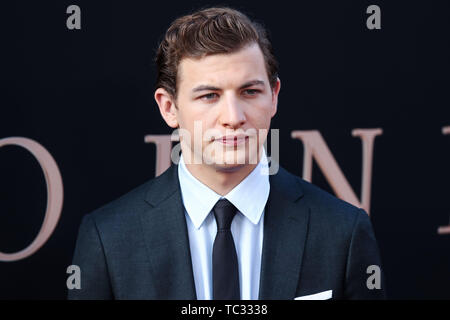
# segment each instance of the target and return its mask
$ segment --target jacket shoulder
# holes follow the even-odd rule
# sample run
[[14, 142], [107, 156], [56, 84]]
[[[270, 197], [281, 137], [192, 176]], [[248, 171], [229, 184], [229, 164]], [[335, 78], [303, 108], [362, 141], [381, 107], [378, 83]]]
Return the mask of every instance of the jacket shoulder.
[[97, 224], [123, 223], [133, 217], [134, 215], [150, 208], [165, 197], [170, 196], [174, 191], [174, 174], [177, 167], [173, 165], [160, 175], [151, 179], [129, 191], [116, 199], [96, 209], [88, 214]]
[[[292, 181], [291, 185], [296, 185], [301, 189], [302, 195], [298, 201], [302, 201], [309, 207], [311, 214], [317, 218], [322, 219], [328, 223], [336, 223], [340, 225], [349, 225], [350, 228], [354, 223], [357, 217], [362, 214], [367, 215], [364, 210], [355, 206], [344, 200], [340, 199], [310, 182], [309, 182], [294, 174], [280, 167], [280, 170], [284, 170], [284, 176]], [[295, 184], [292, 183], [295, 180]]]

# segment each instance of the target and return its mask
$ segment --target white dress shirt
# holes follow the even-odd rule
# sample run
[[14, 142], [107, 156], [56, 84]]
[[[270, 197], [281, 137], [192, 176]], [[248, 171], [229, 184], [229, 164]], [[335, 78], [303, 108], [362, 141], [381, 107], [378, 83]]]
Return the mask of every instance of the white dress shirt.
[[197, 299], [202, 300], [212, 300], [212, 252], [214, 240], [217, 232], [217, 226], [212, 209], [219, 199], [225, 198], [231, 202], [238, 210], [232, 222], [231, 229], [238, 257], [241, 300], [257, 300], [259, 293], [260, 271], [263, 240], [264, 210], [269, 194], [270, 189], [267, 158], [264, 148], [260, 161], [251, 173], [225, 196], [221, 196], [193, 176], [187, 168], [181, 155], [178, 168], [178, 172], [187, 225]]

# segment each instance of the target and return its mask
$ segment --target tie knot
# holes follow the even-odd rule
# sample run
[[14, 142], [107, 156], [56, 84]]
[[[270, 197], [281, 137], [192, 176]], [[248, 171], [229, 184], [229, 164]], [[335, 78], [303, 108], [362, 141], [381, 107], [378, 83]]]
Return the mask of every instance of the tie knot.
[[235, 215], [237, 210], [236, 208], [231, 202], [226, 199], [220, 199], [215, 205], [213, 209], [216, 220], [218, 230], [226, 230], [230, 229], [232, 221]]

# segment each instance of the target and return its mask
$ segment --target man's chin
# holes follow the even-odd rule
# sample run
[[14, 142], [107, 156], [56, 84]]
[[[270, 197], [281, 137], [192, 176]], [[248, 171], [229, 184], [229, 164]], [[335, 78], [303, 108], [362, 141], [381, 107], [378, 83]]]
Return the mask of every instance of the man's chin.
[[221, 163], [219, 164], [215, 163], [213, 165], [216, 171], [220, 172], [229, 173], [236, 172], [240, 170], [245, 167], [249, 166], [249, 164], [235, 164], [237, 163], [229, 164]]
[[216, 158], [217, 157], [208, 157], [209, 161], [205, 161], [211, 166], [214, 167], [217, 172], [235, 172], [240, 170], [244, 168], [253, 167], [257, 165], [257, 156], [255, 155], [254, 157], [242, 156], [228, 156]]

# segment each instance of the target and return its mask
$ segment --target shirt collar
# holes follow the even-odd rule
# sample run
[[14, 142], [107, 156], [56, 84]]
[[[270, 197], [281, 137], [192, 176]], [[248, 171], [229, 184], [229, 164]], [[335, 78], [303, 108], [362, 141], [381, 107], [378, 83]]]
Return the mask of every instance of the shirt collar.
[[178, 173], [183, 203], [187, 212], [195, 227], [199, 229], [206, 218], [211, 211], [218, 200], [225, 198], [231, 202], [243, 215], [256, 225], [260, 219], [268, 198], [270, 189], [268, 162], [264, 146], [261, 157], [257, 165], [248, 176], [223, 197], [215, 192], [192, 175], [186, 166], [182, 154], [181, 155], [178, 167]]

